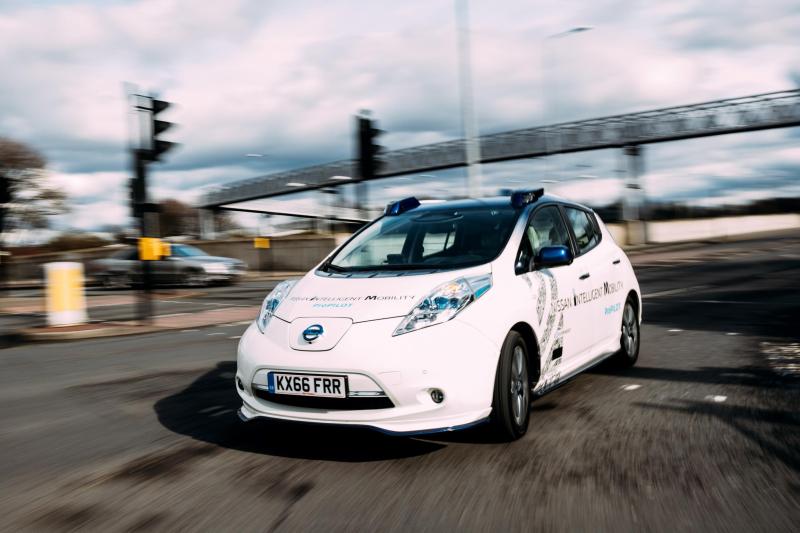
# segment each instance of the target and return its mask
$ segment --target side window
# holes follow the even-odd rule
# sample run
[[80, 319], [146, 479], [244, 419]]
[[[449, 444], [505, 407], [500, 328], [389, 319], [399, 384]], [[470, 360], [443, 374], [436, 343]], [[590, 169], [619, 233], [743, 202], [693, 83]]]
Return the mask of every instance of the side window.
[[138, 252], [136, 248], [130, 248], [132, 249], [127, 249], [117, 252], [111, 256], [112, 259], [123, 260], [133, 260], [138, 258]]
[[565, 210], [568, 219], [573, 231], [579, 251], [582, 254], [590, 250], [600, 242], [600, 236], [595, 225], [587, 212], [574, 208], [566, 207]]
[[549, 246], [563, 246], [570, 247], [569, 233], [557, 206], [546, 206], [537, 210], [527, 225], [516, 259], [515, 266], [516, 273], [520, 274], [528, 271], [531, 259], [535, 258], [542, 248]]
[[550, 246], [563, 246], [570, 247], [569, 235], [558, 208], [554, 206], [547, 206], [536, 211], [527, 228], [526, 232], [530, 240], [534, 254], [538, 254], [542, 248]]

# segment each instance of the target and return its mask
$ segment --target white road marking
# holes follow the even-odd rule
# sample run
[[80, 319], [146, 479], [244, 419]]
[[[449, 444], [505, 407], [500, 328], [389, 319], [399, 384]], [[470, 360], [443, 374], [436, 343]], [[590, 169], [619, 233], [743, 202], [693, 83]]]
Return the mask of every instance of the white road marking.
[[629, 384], [631, 385], [626, 385], [622, 387], [622, 390], [628, 391], [632, 391], [641, 388], [641, 385], [637, 384]]
[[192, 332], [196, 332], [200, 330], [198, 329], [184, 329], [180, 331], [183, 333]]
[[736, 332], [726, 332], [725, 335], [728, 336], [737, 336], [741, 334], [737, 332]]
[[213, 406], [202, 409], [198, 411], [198, 413], [203, 414], [208, 413], [219, 410], [226, 410], [225, 406], [218, 405], [217, 406]]
[[693, 291], [700, 289], [707, 288], [707, 285], [699, 285], [697, 286], [687, 287], [656, 292], [643, 295], [642, 298], [645, 299], [650, 298], [654, 298]]
[[676, 329], [669, 329], [668, 332], [672, 332], [675, 333], [680, 332], [684, 332], [682, 331], [684, 330], [675, 328]]
[[716, 403], [722, 403], [726, 401], [727, 400], [727, 396], [721, 395], [708, 395], [704, 397], [707, 400], [712, 401]]
[[153, 318], [159, 319], [157, 318], [166, 318], [170, 317], [181, 316], [191, 314], [189, 313], [172, 313], [174, 314], [170, 314], [158, 315]]
[[213, 333], [209, 333], [206, 335], [210, 336], [223, 335], [225, 334], [221, 332], [214, 332]]
[[243, 336], [239, 335], [237, 336], [229, 336], [228, 339], [235, 340], [239, 339]]
[[726, 301], [718, 300], [684, 300], [683, 303], [694, 303], [717, 304], [724, 304], [747, 305], [760, 305], [762, 302], [744, 301], [738, 301], [724, 300]]

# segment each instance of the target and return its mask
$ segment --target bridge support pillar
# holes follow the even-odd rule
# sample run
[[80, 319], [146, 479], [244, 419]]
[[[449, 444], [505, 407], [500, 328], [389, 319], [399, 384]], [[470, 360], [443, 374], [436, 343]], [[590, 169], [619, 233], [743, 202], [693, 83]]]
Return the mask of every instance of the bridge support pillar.
[[198, 211], [198, 218], [200, 238], [204, 240], [210, 240], [215, 238], [215, 210], [200, 208]]
[[641, 176], [644, 171], [644, 151], [641, 145], [628, 145], [623, 148], [627, 163], [627, 176], [622, 201], [622, 215], [626, 228], [626, 240], [629, 245], [645, 244], [647, 240], [647, 232], [645, 210], [645, 196], [641, 181]]

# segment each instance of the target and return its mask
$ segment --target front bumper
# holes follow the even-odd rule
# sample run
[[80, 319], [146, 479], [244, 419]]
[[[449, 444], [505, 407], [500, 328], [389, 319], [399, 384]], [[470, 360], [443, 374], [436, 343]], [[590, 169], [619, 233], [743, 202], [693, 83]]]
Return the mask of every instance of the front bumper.
[[[353, 324], [333, 349], [322, 351], [303, 351], [290, 348], [288, 338], [289, 324], [273, 317], [264, 335], [253, 325], [245, 332], [239, 343], [237, 377], [244, 388], [236, 388], [243, 402], [239, 417], [249, 420], [258, 417], [313, 423], [371, 427], [393, 435], [458, 429], [484, 420], [490, 415], [495, 372], [500, 346], [475, 328], [456, 319], [446, 323], [395, 337], [391, 335], [401, 318], [395, 317]], [[264, 392], [269, 371], [348, 375], [351, 397], [385, 397], [389, 406], [381, 408], [321, 408], [277, 403], [268, 400]], [[430, 395], [433, 388], [444, 392], [444, 401], [435, 403]]]

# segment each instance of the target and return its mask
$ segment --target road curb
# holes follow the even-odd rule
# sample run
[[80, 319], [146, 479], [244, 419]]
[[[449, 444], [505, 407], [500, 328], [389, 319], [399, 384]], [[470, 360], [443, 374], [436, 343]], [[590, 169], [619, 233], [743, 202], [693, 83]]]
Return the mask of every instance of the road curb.
[[[75, 331], [40, 331], [34, 328], [22, 329], [0, 334], [0, 349], [26, 343], [55, 342], [129, 336], [174, 331], [185, 329], [190, 326], [148, 326], [121, 325], [117, 326], [108, 326]], [[242, 320], [230, 320], [204, 324], [193, 324], [189, 329], [198, 329], [235, 324]]]
[[78, 340], [97, 338], [124, 336], [152, 333], [171, 330], [177, 328], [167, 328], [155, 326], [113, 326], [75, 331], [38, 331], [31, 329], [25, 329], [17, 331], [13, 334], [16, 338], [17, 342], [44, 342]]

